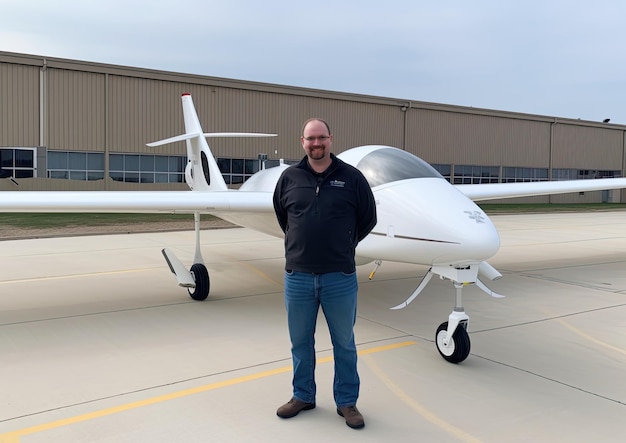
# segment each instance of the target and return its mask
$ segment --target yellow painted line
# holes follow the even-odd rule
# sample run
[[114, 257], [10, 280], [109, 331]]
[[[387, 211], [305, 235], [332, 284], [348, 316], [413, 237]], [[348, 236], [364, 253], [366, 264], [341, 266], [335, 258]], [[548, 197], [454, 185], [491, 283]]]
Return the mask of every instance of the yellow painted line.
[[281, 277], [278, 281], [274, 279], [266, 273], [261, 270], [253, 263], [259, 260], [252, 261], [246, 260], [241, 260], [236, 256], [226, 253], [221, 254], [227, 257], [233, 261], [237, 261], [241, 265], [245, 266], [257, 275], [269, 282], [275, 284], [282, 286], [284, 283], [284, 281]]
[[257, 268], [257, 267], [247, 263], [245, 263], [245, 267], [246, 266], [250, 269], [256, 274], [265, 280], [270, 282], [271, 283], [281, 286], [284, 284], [284, 280], [276, 280], [271, 277], [266, 273]]
[[367, 359], [368, 366], [394, 394], [426, 420], [435, 426], [441, 429], [454, 437], [458, 440], [468, 443], [482, 443], [480, 440], [463, 430], [453, 425], [429, 410], [410, 396], [390, 379], [383, 370], [376, 365], [372, 359]]
[[[171, 393], [96, 411], [19, 430], [9, 432], [4, 434], [0, 434], [0, 443], [19, 443], [20, 437], [102, 417], [137, 408], [176, 399], [187, 396], [247, 382], [256, 380], [292, 371], [292, 365], [279, 368], [210, 384]], [[399, 343], [358, 351], [358, 355], [366, 355], [378, 352], [382, 352], [416, 344], [413, 340]], [[332, 356], [318, 359], [317, 363], [326, 363], [333, 360]]]
[[626, 350], [612, 345], [604, 341], [595, 338], [585, 333], [581, 330], [573, 326], [564, 320], [564, 319], [558, 318], [555, 320], [568, 329], [572, 332], [589, 341], [601, 347], [606, 348], [611, 351], [626, 355]]
[[572, 325], [563, 318], [558, 317], [555, 313], [550, 310], [544, 308], [543, 312], [550, 317], [554, 317], [556, 321], [569, 330], [575, 334], [590, 342], [595, 344], [602, 348], [605, 348], [612, 352], [615, 352], [626, 356], [626, 349], [616, 347], [610, 344], [605, 341], [600, 340], [584, 332], [580, 329]]
[[37, 277], [11, 280], [0, 281], [0, 285], [6, 284], [10, 284], [30, 282], [44, 281], [61, 280], [77, 278], [98, 276], [102, 276], [124, 274], [136, 273], [154, 270], [157, 269], [162, 270], [162, 268], [145, 268], [141, 269], [113, 271], [91, 273], [77, 274], [72, 274], [60, 276]]

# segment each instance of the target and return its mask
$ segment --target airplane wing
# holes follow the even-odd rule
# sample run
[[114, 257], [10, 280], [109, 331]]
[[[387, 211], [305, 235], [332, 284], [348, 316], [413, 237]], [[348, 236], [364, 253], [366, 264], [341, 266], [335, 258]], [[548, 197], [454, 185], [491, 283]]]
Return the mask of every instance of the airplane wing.
[[507, 198], [534, 196], [579, 192], [617, 189], [626, 188], [626, 178], [615, 178], [611, 179], [597, 179], [561, 181], [554, 181], [519, 183], [470, 184], [455, 185], [455, 188], [472, 200], [479, 201]]
[[149, 213], [205, 213], [216, 214], [224, 212], [263, 212], [273, 213], [272, 194], [268, 192], [213, 191], [209, 192], [177, 191], [18, 191], [14, 192], [2, 192], [0, 196], [0, 212], [80, 212]]
[[[252, 191], [241, 192], [232, 190], [207, 192], [173, 191], [40, 191], [1, 192], [0, 207], [1, 212], [96, 212], [137, 213], [193, 213], [197, 212], [217, 215], [224, 212], [273, 212], [271, 192], [267, 191], [256, 192]], [[578, 192], [619, 189], [626, 188], [626, 178], [517, 183], [477, 184], [454, 185], [456, 189], [472, 200], [477, 201]]]

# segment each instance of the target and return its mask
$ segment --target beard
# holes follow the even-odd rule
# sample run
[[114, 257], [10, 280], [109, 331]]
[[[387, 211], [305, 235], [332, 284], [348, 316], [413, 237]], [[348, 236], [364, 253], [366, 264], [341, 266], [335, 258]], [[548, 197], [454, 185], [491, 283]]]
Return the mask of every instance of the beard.
[[308, 149], [308, 157], [313, 160], [320, 160], [326, 157], [326, 150], [324, 146], [320, 146], [322, 147], [312, 147]]

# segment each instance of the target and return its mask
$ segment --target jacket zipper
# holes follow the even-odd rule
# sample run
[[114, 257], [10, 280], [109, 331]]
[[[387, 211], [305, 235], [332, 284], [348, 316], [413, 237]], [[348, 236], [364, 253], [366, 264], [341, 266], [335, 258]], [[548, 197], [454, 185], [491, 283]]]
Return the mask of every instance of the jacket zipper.
[[319, 196], [320, 188], [320, 187], [323, 182], [325, 178], [326, 177], [317, 177], [317, 183], [315, 191], [315, 196], [317, 197]]

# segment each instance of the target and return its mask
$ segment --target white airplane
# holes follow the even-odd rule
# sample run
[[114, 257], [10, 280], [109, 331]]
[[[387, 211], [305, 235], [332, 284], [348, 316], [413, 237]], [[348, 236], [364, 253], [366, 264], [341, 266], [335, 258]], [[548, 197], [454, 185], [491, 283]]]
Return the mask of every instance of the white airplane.
[[[499, 246], [499, 236], [491, 220], [473, 201], [511, 197], [626, 188], [626, 178], [551, 182], [463, 185], [452, 185], [427, 163], [406, 151], [387, 146], [361, 146], [343, 152], [337, 156], [360, 169], [368, 180], [376, 199], [378, 222], [373, 231], [357, 246], [357, 264], [376, 263], [369, 279], [384, 260], [429, 266], [429, 270], [406, 301], [392, 309], [403, 309], [416, 298], [434, 275], [452, 282], [456, 291], [456, 303], [447, 321], [441, 324], [436, 330], [436, 346], [442, 357], [451, 363], [460, 363], [470, 354], [470, 340], [467, 331], [469, 320], [462, 303], [462, 288], [468, 284], [474, 284], [493, 297], [503, 297], [489, 289], [482, 281], [501, 278], [501, 274], [485, 261], [497, 253]], [[194, 300], [205, 300], [209, 294], [210, 280], [200, 249], [200, 214], [209, 213], [241, 226], [283, 238], [273, 210], [272, 197], [277, 180], [287, 165], [261, 170], [244, 183], [239, 190], [228, 190], [208, 143], [206, 137], [269, 136], [274, 134], [226, 133], [203, 133], [190, 93], [182, 95], [185, 134], [148, 144], [154, 146], [181, 141], [186, 141], [188, 160], [184, 177], [192, 191], [86, 192], [56, 192], [10, 191], [0, 192], [0, 212], [62, 212], [193, 213], [195, 220], [195, 254], [189, 271], [170, 249], [164, 248], [162, 252], [179, 285], [186, 288]]]

